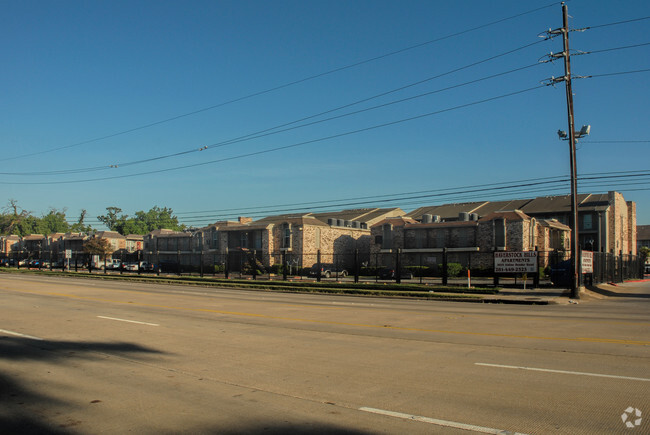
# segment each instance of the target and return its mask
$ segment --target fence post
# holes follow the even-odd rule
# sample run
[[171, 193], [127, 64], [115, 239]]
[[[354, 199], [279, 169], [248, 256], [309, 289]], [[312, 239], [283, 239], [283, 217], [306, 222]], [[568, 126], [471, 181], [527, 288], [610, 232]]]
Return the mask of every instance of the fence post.
[[620, 281], [618, 282], [623, 282], [624, 280], [624, 275], [623, 258], [623, 254], [621, 249], [619, 252], [619, 259]]
[[540, 271], [539, 273], [540, 267], [540, 259], [539, 257], [540, 253], [537, 246], [536, 245], [534, 249], [536, 253], [536, 271], [534, 275], [534, 277], [533, 288], [537, 288], [539, 287], [540, 279]]
[[354, 255], [354, 267], [355, 271], [354, 278], [354, 282], [357, 283], [359, 282], [359, 250], [355, 248]]
[[283, 274], [283, 280], [287, 281], [287, 268], [286, 255], [286, 251], [282, 251], [281, 258], [282, 258]]
[[447, 249], [448, 248], [444, 247], [442, 252], [443, 256], [443, 260], [442, 266], [443, 264], [442, 279], [442, 285], [445, 286], [448, 284], [448, 267], [447, 260], [448, 262], [447, 255]]
[[317, 282], [321, 282], [321, 268], [322, 270], [321, 261], [321, 252], [319, 248], [317, 251]]
[[397, 284], [401, 284], [401, 275], [400, 271], [401, 267], [400, 261], [401, 253], [401, 249], [397, 248], [399, 249], [396, 249], [395, 268], [395, 280]]
[[257, 263], [256, 254], [256, 250], [253, 250], [253, 255], [251, 261], [252, 268], [252, 272], [253, 280], [256, 280], [257, 278], [257, 274], [256, 261]]
[[224, 255], [224, 277], [225, 279], [229, 279], [229, 251], [227, 247], [226, 247]]
[[493, 283], [494, 287], [498, 287], [499, 285], [499, 277], [495, 270], [495, 260], [494, 251], [492, 255], [493, 259], [493, 272], [494, 274], [493, 279]]

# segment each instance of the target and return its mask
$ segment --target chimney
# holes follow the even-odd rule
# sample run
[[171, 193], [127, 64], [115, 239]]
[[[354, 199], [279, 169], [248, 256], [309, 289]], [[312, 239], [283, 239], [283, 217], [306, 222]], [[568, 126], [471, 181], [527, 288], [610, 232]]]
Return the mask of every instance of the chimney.
[[254, 220], [250, 217], [240, 217], [239, 216], [238, 221], [241, 224], [245, 224], [250, 223]]

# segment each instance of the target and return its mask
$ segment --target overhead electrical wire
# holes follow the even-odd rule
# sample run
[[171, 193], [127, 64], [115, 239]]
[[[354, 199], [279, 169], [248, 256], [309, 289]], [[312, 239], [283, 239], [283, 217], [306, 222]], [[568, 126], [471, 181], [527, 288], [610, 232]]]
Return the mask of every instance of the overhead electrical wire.
[[[58, 175], [67, 175], [77, 173], [92, 172], [136, 165], [180, 156], [252, 140], [337, 119], [420, 98], [448, 90], [453, 89], [509, 74], [537, 66], [542, 63], [537, 63], [495, 74], [458, 84], [363, 109], [288, 128], [283, 128], [297, 123], [350, 107], [428, 82], [435, 79], [481, 64], [532, 46], [543, 41], [536, 41], [455, 69], [366, 98], [296, 120], [231, 139], [198, 148], [194, 148], [169, 154], [139, 160], [91, 167], [52, 171], [10, 172], [0, 172], [0, 175], [19, 176]], [[578, 53], [582, 55], [592, 54], [639, 47], [650, 45], [650, 42], [639, 44]], [[581, 78], [603, 77], [613, 75], [630, 74], [650, 71], [647, 69], [641, 70], [595, 75], [581, 76]]]
[[179, 115], [99, 137], [75, 143], [46, 150], [0, 159], [0, 162], [6, 161], [48, 153], [92, 143], [141, 130], [211, 110], [266, 94], [319, 78], [332, 74], [350, 69], [412, 50], [441, 41], [459, 36], [495, 25], [557, 5], [557, 1], [549, 4], [517, 14], [474, 27], [400, 49], [320, 73], [250, 94]]
[[[540, 192], [553, 192], [559, 190], [568, 190], [569, 177], [564, 176], [553, 176], [511, 181], [438, 189], [367, 196], [331, 200], [327, 200], [293, 203], [271, 206], [261, 206], [175, 213], [176, 217], [181, 217], [183, 221], [190, 221], [205, 220], [233, 212], [232, 215], [265, 216], [283, 212], [309, 211], [354, 206], [385, 204], [398, 202], [403, 205], [414, 204], [411, 200], [416, 199], [421, 203], [424, 199], [437, 198], [442, 198], [449, 203], [451, 196], [454, 202], [475, 198], [486, 199], [490, 197]], [[601, 173], [590, 173], [580, 174], [578, 182], [581, 187], [611, 187], [617, 185], [647, 185], [650, 180], [650, 169], [639, 171], [620, 171]], [[642, 179], [642, 182], [634, 181], [628, 179]]]
[[331, 109], [292, 121], [241, 136], [198, 148], [194, 147], [190, 149], [169, 154], [128, 162], [121, 162], [93, 167], [53, 171], [31, 172], [0, 172], [0, 175], [65, 175], [78, 172], [88, 172], [121, 168], [165, 159], [216, 148], [255, 139], [296, 129], [376, 109], [445, 91], [520, 71], [540, 65], [537, 63], [487, 76], [477, 79], [409, 97], [341, 115], [288, 128], [283, 128], [291, 125], [328, 114], [404, 90], [472, 67], [519, 51], [544, 41], [536, 41], [478, 61], [384, 92]]
[[45, 184], [71, 184], [110, 180], [162, 173], [191, 168], [240, 159], [265, 154], [298, 147], [373, 130], [416, 120], [492, 101], [521, 94], [546, 87], [543, 83], [536, 86], [488, 98], [468, 103], [393, 121], [319, 138], [283, 146], [241, 154], [236, 156], [226, 157], [214, 160], [168, 168], [137, 173], [78, 180], [35, 182], [0, 182], [2, 184], [40, 185]]
[[[256, 156], [298, 147], [364, 132], [399, 124], [456, 110], [528, 92], [548, 86], [545, 84], [541, 84], [536, 86], [468, 103], [389, 122], [319, 138], [278, 147], [250, 152], [244, 154], [191, 164], [136, 173], [94, 178], [90, 179], [59, 181], [35, 182], [10, 182], [2, 181], [0, 184], [16, 184], [31, 185], [54, 184], [70, 184], [110, 180], [162, 173], [191, 168]], [[644, 72], [649, 72], [650, 69], [629, 71], [601, 74], [587, 76], [584, 78], [593, 78], [624, 74]]]

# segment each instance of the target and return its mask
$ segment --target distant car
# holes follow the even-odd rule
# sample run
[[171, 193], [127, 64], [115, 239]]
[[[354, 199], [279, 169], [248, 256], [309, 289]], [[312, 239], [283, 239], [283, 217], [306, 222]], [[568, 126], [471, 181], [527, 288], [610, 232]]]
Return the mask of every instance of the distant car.
[[117, 259], [113, 259], [111, 260], [107, 260], [106, 263], [106, 269], [109, 270], [118, 270], [120, 269], [122, 264], [121, 260]]
[[139, 264], [134, 262], [131, 262], [127, 263], [122, 263], [123, 269], [126, 271], [138, 271], [139, 267]]
[[[320, 276], [325, 278], [336, 277], [346, 277], [348, 274], [347, 270], [343, 268], [335, 266], [334, 264], [328, 263], [320, 263]], [[319, 267], [318, 264], [315, 264], [310, 268], [309, 275], [314, 277], [318, 276]]]
[[[383, 267], [379, 269], [377, 273], [379, 279], [396, 279], [396, 273], [394, 268]], [[401, 269], [400, 275], [400, 279], [413, 279], [413, 273], [405, 269]]]
[[140, 266], [140, 271], [143, 272], [154, 272], [156, 271], [156, 267], [154, 264], [147, 262], [142, 262]]

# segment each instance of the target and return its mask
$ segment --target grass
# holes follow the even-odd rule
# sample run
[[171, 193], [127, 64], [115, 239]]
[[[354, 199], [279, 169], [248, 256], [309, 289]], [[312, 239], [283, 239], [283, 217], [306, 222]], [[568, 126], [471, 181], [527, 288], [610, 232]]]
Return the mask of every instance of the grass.
[[92, 274], [85, 272], [63, 272], [59, 271], [0, 268], [1, 273], [19, 273], [40, 274], [54, 276], [130, 281], [135, 282], [161, 283], [213, 287], [252, 289], [267, 291], [355, 295], [366, 296], [416, 298], [422, 299], [471, 300], [481, 301], [481, 295], [491, 295], [498, 294], [498, 289], [490, 288], [469, 288], [458, 286], [447, 286], [411, 284], [379, 283], [374, 282], [358, 283], [344, 281], [338, 282], [292, 281], [268, 281], [245, 279], [227, 279], [205, 278], [190, 276], [166, 276], [126, 274], [122, 275], [112, 274]]

